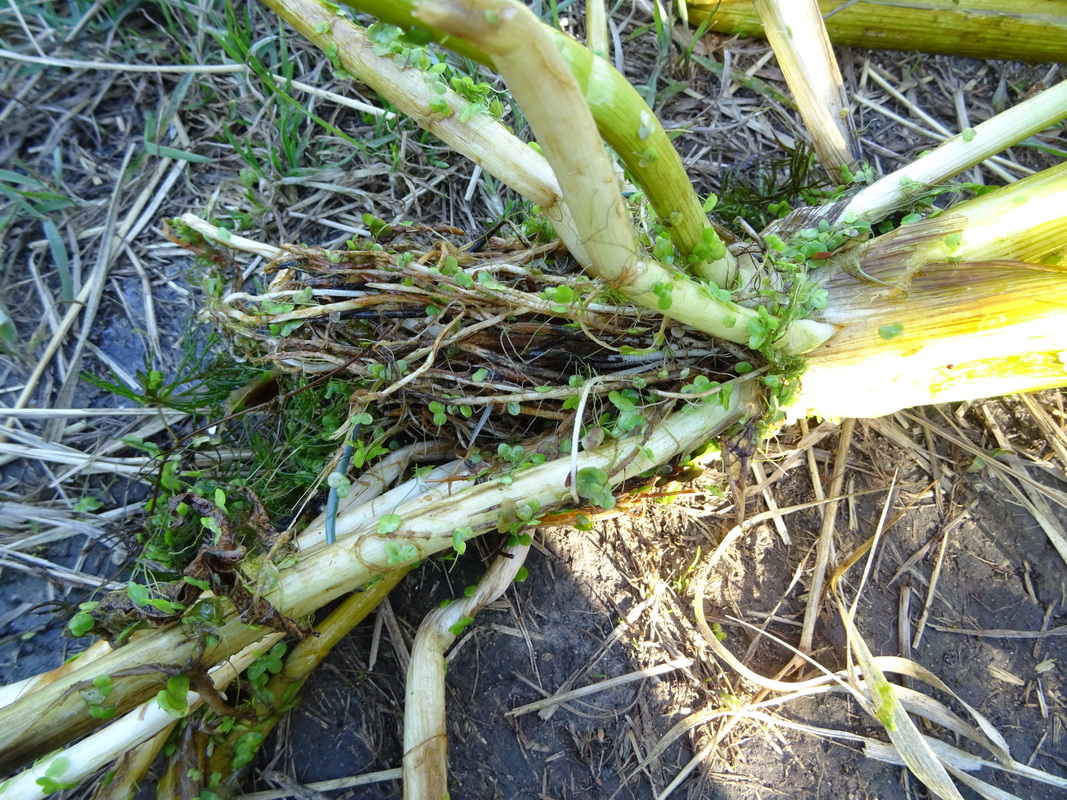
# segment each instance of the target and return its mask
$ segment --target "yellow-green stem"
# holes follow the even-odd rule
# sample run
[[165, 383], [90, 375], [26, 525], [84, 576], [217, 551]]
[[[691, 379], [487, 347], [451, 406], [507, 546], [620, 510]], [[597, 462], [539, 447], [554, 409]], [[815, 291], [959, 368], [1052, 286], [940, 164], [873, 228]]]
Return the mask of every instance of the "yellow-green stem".
[[[298, 564], [278, 574], [278, 584], [264, 596], [284, 613], [299, 618], [387, 572], [452, 547], [454, 530], [470, 526], [476, 535], [497, 527], [503, 497], [536, 500], [544, 509], [569, 501], [570, 460], [559, 459], [513, 473], [508, 487], [496, 480], [480, 484], [447, 484], [427, 491], [393, 509], [404, 520], [400, 529], [388, 536], [376, 533], [376, 524], [367, 524], [334, 545], [305, 554]], [[263, 636], [263, 630], [242, 623], [232, 612], [215, 630], [218, 641], [203, 648], [177, 624], [135, 635], [127, 645], [69, 673], [0, 709], [0, 781], [3, 776], [99, 726], [77, 689], [90, 684], [97, 675], [118, 675], [152, 663], [182, 664], [198, 659], [206, 665], [219, 664]], [[578, 468], [608, 469], [612, 486], [665, 462], [681, 451], [691, 451], [742, 417], [757, 412], [754, 381], [736, 383], [726, 408], [714, 403], [688, 406], [654, 427], [648, 434], [611, 442], [595, 450], [580, 453]], [[165, 674], [116, 677], [110, 701], [121, 715], [165, 687]], [[398, 564], [396, 553], [411, 553], [413, 557]]]
[[[820, 0], [819, 6], [826, 23], [831, 40], [835, 45], [867, 48], [909, 50], [981, 58], [1022, 60], [1040, 63], [1062, 61], [1067, 50], [1067, 19], [1062, 0], [955, 0], [910, 0], [906, 2], [852, 2], [848, 0]], [[687, 0], [690, 21], [697, 25], [711, 15], [710, 31], [747, 36], [762, 36], [763, 30], [752, 0]]]
[[905, 205], [934, 186], [1018, 142], [1067, 118], [1067, 79], [1033, 96], [1013, 107], [953, 137], [913, 162], [878, 180], [849, 199], [839, 215], [839, 219], [850, 214], [857, 218], [880, 219], [893, 209]]
[[[273, 699], [273, 704], [257, 703], [255, 711], [257, 720], [256, 732], [265, 737], [278, 723], [311, 673], [340, 641], [345, 636], [375, 610], [410, 570], [406, 567], [385, 574], [373, 581], [365, 589], [351, 593], [315, 627], [315, 634], [295, 644], [286, 656], [282, 670], [268, 681], [266, 695]], [[215, 745], [210, 756], [209, 773], [218, 773], [226, 780], [236, 748], [247, 731], [243, 729], [233, 729], [224, 741]]]
[[[1067, 384], [1063, 354], [1067, 349], [1067, 268], [1055, 257], [1067, 249], [1067, 163], [959, 204], [947, 212], [901, 227], [830, 260], [818, 276], [829, 294], [822, 317], [843, 327], [834, 338], [811, 353], [794, 413], [799, 416], [815, 413], [825, 416], [874, 416], [915, 405], [974, 399]], [[861, 264], [862, 273], [847, 266]]]
[[[1060, 263], [1054, 256], [1067, 247], [1067, 162], [959, 204], [949, 210], [923, 220], [904, 225], [856, 249], [856, 254], [868, 274], [891, 284], [900, 283], [932, 261], [985, 262], [999, 260]], [[856, 310], [855, 303], [847, 301], [830, 303], [828, 318], [844, 323]]]
[[446, 711], [445, 702], [445, 652], [454, 642], [465, 625], [487, 605], [500, 597], [515, 579], [529, 550], [530, 545], [512, 545], [504, 548], [471, 593], [429, 613], [420, 626], [412, 648], [406, 683], [403, 739], [404, 747], [403, 762], [404, 800], [441, 800], [448, 796]]
[[841, 285], [832, 294], [832, 305], [866, 310], [838, 313], [838, 320], [848, 316], [848, 323], [836, 337], [808, 355], [800, 391], [791, 410], [792, 416], [855, 417], [878, 416], [916, 405], [966, 400], [1067, 385], [1067, 313], [1067, 268], [1001, 261], [954, 264], [943, 261], [925, 264], [907, 284], [907, 292], [856, 280], [846, 302]]
[[[427, 0], [419, 6], [420, 17], [433, 26], [459, 36], [490, 53], [495, 64], [524, 113], [556, 175], [590, 259], [592, 272], [635, 302], [714, 336], [738, 343], [749, 342], [752, 327], [760, 322], [758, 312], [714, 297], [710, 289], [653, 261], [639, 258], [635, 233], [611, 164], [577, 82], [558, 55], [555, 39], [527, 8], [511, 0]], [[791, 322], [774, 345], [787, 353], [805, 352], [833, 335], [834, 327], [807, 320]]]
[[587, 0], [586, 7], [586, 28], [587, 46], [594, 55], [605, 59], [609, 58], [608, 40], [609, 42], [607, 16], [604, 0]]
[[[690, 256], [701, 247], [708, 222], [700, 200], [693, 190], [679, 155], [658, 120], [629, 82], [603, 58], [596, 56], [578, 42], [538, 21], [577, 80], [602, 136], [622, 160], [634, 180], [644, 191], [660, 219], [670, 232], [673, 242], [684, 256]], [[463, 37], [448, 33], [416, 16], [417, 0], [346, 0], [347, 4], [391, 24], [407, 29], [418, 27], [428, 32], [433, 40], [485, 66], [495, 69], [493, 59], [483, 48]], [[703, 277], [727, 288], [736, 273], [732, 256], [727, 253], [712, 261], [695, 263], [693, 267]]]

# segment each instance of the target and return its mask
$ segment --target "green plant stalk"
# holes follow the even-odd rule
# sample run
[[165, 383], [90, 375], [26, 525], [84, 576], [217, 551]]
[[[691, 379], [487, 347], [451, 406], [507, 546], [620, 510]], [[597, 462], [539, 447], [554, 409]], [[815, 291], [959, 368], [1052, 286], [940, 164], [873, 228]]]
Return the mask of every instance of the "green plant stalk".
[[[554, 46], [577, 80], [602, 136], [622, 160], [636, 183], [642, 188], [660, 219], [670, 232], [673, 243], [687, 257], [702, 243], [703, 229], [709, 225], [700, 200], [694, 193], [681, 159], [659, 121], [630, 83], [608, 61], [595, 55], [575, 40], [537, 20], [542, 29], [551, 36]], [[434, 41], [487, 67], [496, 68], [492, 55], [465, 38], [450, 34], [416, 16], [417, 0], [345, 0], [348, 4], [385, 22], [407, 29], [415, 27], [426, 30]], [[693, 265], [694, 272], [722, 287], [728, 287], [736, 274], [731, 254], [717, 260]]]
[[594, 55], [607, 60], [609, 56], [609, 44], [607, 14], [604, 0], [588, 0], [586, 4], [586, 26], [587, 46]]
[[[285, 658], [284, 668], [267, 682], [266, 690], [273, 699], [273, 704], [257, 703], [255, 710], [257, 722], [255, 731], [265, 738], [281, 720], [283, 715], [296, 700], [296, 696], [312, 673], [339, 642], [377, 608], [406, 575], [410, 569], [401, 568], [386, 574], [363, 590], [349, 594], [316, 628], [316, 633], [293, 646]], [[209, 774], [219, 773], [225, 782], [240, 738], [246, 734], [245, 730], [232, 729], [223, 742], [214, 745], [209, 758]]]
[[[847, 2], [843, 0], [820, 0], [819, 7], [834, 45], [881, 49], [909, 50], [981, 58], [1022, 60], [1040, 63], [1063, 61], [1067, 52], [1067, 15], [1060, 0], [912, 0], [906, 3]], [[730, 35], [764, 36], [760, 20], [751, 0], [687, 0], [690, 20], [696, 25], [711, 16], [709, 30]]]
[[[1067, 385], [1067, 265], [1054, 263], [1067, 248], [1067, 163], [957, 205], [949, 211], [902, 227], [829, 261], [820, 280], [829, 295], [823, 318], [843, 328], [834, 338], [807, 355], [807, 368], [791, 413], [796, 416], [853, 417], [876, 416], [915, 405], [959, 401]], [[834, 273], [846, 258], [861, 263], [863, 274]]]
[[[307, 553], [294, 567], [280, 572], [277, 584], [263, 596], [284, 613], [297, 619], [385, 574], [452, 547], [454, 530], [471, 526], [477, 535], [498, 528], [501, 503], [507, 498], [533, 499], [546, 509], [569, 502], [570, 459], [559, 459], [510, 474], [511, 486], [494, 480], [479, 484], [442, 484], [391, 511], [400, 515], [404, 523], [392, 534], [379, 534], [375, 523], [342, 536], [340, 519], [338, 544]], [[224, 661], [263, 635], [263, 631], [240, 622], [232, 608], [214, 633], [218, 641], [203, 648], [177, 624], [135, 634], [127, 645], [108, 653], [0, 709], [0, 776], [100, 727], [76, 689], [101, 674], [116, 675], [147, 664], [182, 664], [197, 657], [208, 666]], [[700, 446], [744, 416], [758, 414], [758, 393], [753, 380], [736, 382], [726, 408], [712, 402], [687, 406], [659, 423], [648, 435], [619, 440], [579, 455], [578, 468], [598, 468], [607, 471], [612, 486]], [[114, 677], [114, 691], [108, 699], [121, 715], [150, 698], [166, 684], [165, 675]]]
[[94, 792], [91, 800], [130, 800], [136, 796], [142, 781], [166, 743], [177, 721], [176, 720], [156, 734], [120, 756], [107, 771], [115, 777], [110, 783], [100, 783]]
[[0, 687], [0, 708], [10, 704], [19, 698], [37, 690], [42, 684], [51, 682], [75, 670], [81, 668], [97, 658], [107, 654], [110, 650], [109, 645], [102, 640], [98, 640], [89, 647], [56, 669], [9, 684]]
[[[866, 272], [890, 283], [896, 283], [932, 262], [950, 261], [955, 262], [1018, 261], [1034, 263], [1058, 263], [1053, 257], [1067, 247], [1067, 166], [1066, 162], [995, 190], [978, 196], [918, 222], [904, 225], [856, 249]], [[847, 323], [851, 302], [832, 303], [830, 318], [841, 324]]]
[[[44, 789], [36, 782], [60, 761], [63, 765], [60, 776], [64, 782], [75, 782], [85, 779], [133, 748], [157, 735], [160, 731], [173, 725], [175, 719], [151, 699], [158, 690], [165, 687], [168, 676], [162, 675], [153, 686], [140, 683], [139, 699], [122, 707], [116, 702], [118, 717], [100, 734], [84, 739], [64, 750], [57, 749], [79, 737], [78, 733], [63, 730], [50, 732], [55, 745], [37, 752], [34, 765], [3, 783], [4, 797], [13, 800], [36, 800], [45, 796]], [[265, 650], [281, 639], [284, 634], [272, 633], [264, 636], [262, 629], [251, 630], [248, 626], [243, 626], [247, 632], [243, 646], [233, 649], [231, 657], [218, 660], [210, 676], [217, 690], [223, 690]], [[78, 680], [67, 686], [66, 695], [59, 696], [58, 703], [81, 705], [81, 715], [99, 723], [88, 714], [87, 707], [78, 690], [85, 687]], [[161, 663], [180, 668], [186, 661], [179, 656], [161, 651], [153, 662], [127, 661], [124, 670], [143, 669], [145, 663]], [[81, 678], [90, 681], [98, 675], [115, 675], [119, 670], [107, 669], [108, 655], [81, 671]], [[115, 692], [107, 699], [110, 706], [130, 683], [126, 678], [114, 677]], [[53, 684], [11, 705], [6, 711], [23, 708], [24, 701], [53, 691]], [[186, 697], [187, 706], [193, 710], [203, 701], [197, 693], [190, 691]], [[6, 745], [1, 759], [5, 762], [0, 772], [12, 770]], [[189, 637], [176, 625], [180, 641], [187, 644]], [[82, 734], [98, 726], [78, 726]], [[125, 647], [111, 654], [127, 655]], [[33, 731], [38, 735], [44, 731]]]
[[[792, 418], [814, 415], [831, 418], [878, 416], [916, 405], [969, 400], [1067, 385], [1067, 314], [1067, 269], [998, 261], [954, 264], [944, 262], [929, 264], [911, 280], [906, 299], [903, 293], [870, 284], [857, 288], [853, 295], [870, 313], [849, 323], [832, 341], [810, 353], [799, 391], [789, 412]], [[886, 325], [900, 332], [885, 340]]]
[[403, 776], [405, 800], [439, 800], [448, 796], [445, 684], [446, 661], [443, 655], [458, 637], [457, 631], [489, 604], [499, 598], [514, 581], [530, 549], [530, 545], [512, 545], [504, 548], [479, 582], [474, 592], [430, 612], [421, 623], [412, 648], [406, 683], [403, 735]]
[[850, 214], [858, 218], [876, 220], [920, 196], [936, 185], [1001, 151], [1067, 118], [1067, 81], [1063, 81], [1035, 95], [1013, 107], [953, 137], [908, 165], [880, 179], [851, 198], [838, 215], [839, 220]]
[[840, 181], [843, 169], [854, 165], [859, 159], [860, 151], [849, 115], [849, 106], [842, 80], [816, 0], [754, 0], [754, 4], [774, 52], [823, 167], [834, 181]]
[[[714, 337], [740, 344], [749, 344], [752, 327], [758, 324], [759, 316], [757, 310], [717, 299], [711, 294], [708, 287], [651, 260], [637, 260], [635, 272], [626, 276], [631, 282], [615, 287], [636, 304], [655, 311]], [[812, 319], [791, 320], [774, 342], [774, 348], [784, 354], [804, 354], [836, 335], [838, 329], [835, 325]], [[662, 305], [664, 294], [660, 287], [672, 286], [669, 292], [670, 306], [665, 309]]]
[[[635, 234], [625, 202], [618, 191], [614, 171], [577, 82], [558, 55], [554, 39], [530, 10], [509, 0], [469, 0], [465, 2], [423, 2], [419, 7], [419, 16], [433, 26], [444, 29], [490, 52], [495, 64], [524, 113], [556, 175], [574, 217], [575, 225], [591, 259], [590, 270], [639, 305], [658, 311], [713, 336], [739, 343], [747, 342], [760, 317], [757, 311], [715, 298], [708, 288], [651, 260], [639, 259]], [[832, 335], [835, 328], [806, 320], [792, 322], [774, 345], [786, 353], [805, 352]]]
[[436, 96], [418, 69], [399, 69], [391, 58], [377, 56], [363, 29], [333, 11], [330, 5], [313, 0], [263, 0], [265, 4], [316, 46], [327, 52], [335, 51], [340, 66], [392, 103], [396, 108], [458, 152], [465, 154], [507, 185], [541, 207], [552, 221], [557, 233], [578, 260], [587, 259], [551, 169], [545, 160], [488, 114], [476, 114], [463, 123], [455, 112], [448, 116], [431, 111], [429, 105], [433, 98], [440, 97], [454, 110], [463, 108], [469, 102], [450, 89]]
[[268, 683], [268, 689], [277, 697], [281, 697], [295, 684], [301, 685], [338, 642], [377, 608], [406, 575], [410, 568], [400, 568], [387, 573], [364, 590], [350, 595], [316, 627], [317, 636], [308, 638], [295, 645], [286, 659], [284, 669]]

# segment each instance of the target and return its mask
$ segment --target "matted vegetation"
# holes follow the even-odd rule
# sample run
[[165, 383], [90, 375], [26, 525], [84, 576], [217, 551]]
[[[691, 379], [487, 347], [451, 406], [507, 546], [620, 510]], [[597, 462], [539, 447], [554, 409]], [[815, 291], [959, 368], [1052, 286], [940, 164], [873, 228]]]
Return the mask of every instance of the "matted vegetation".
[[[41, 573], [62, 590], [70, 632], [130, 642], [109, 655], [99, 644], [72, 665], [99, 664], [65, 679], [71, 689], [32, 706], [33, 684], [15, 684], [2, 695], [20, 734], [3, 751], [11, 769], [39, 743], [46, 716], [67, 740], [147, 695], [159, 733], [125, 756], [107, 793], [123, 795], [161, 749], [174, 751], [160, 791], [204, 797], [233, 789], [214, 775], [246, 766], [314, 663], [373, 607], [406, 565], [443, 548], [462, 558], [470, 536], [494, 528], [507, 548], [529, 546], [529, 526], [578, 523], [643, 508], [670, 525], [653, 540], [636, 520], [621, 525], [606, 548], [629, 586], [625, 617], [602, 648], [634, 640], [630, 681], [662, 676], [672, 695], [652, 703], [656, 683], [642, 683], [640, 727], [618, 708], [573, 740], [576, 761], [605, 796], [621, 787], [643, 797], [681, 783], [696, 797], [754, 730], [772, 747], [797, 692], [836, 688], [761, 677], [791, 661], [753, 646], [737, 661], [742, 622], [718, 610], [759, 601], [765, 625], [800, 625], [799, 650], [834, 670], [856, 656], [868, 683], [893, 670], [975, 701], [975, 687], [872, 656], [874, 620], [851, 621], [853, 599], [873, 590], [841, 592], [867, 550], [879, 554], [871, 575], [925, 581], [926, 611], [899, 639], [917, 645], [935, 629], [937, 587], [950, 583], [942, 565], [958, 527], [989, 518], [961, 495], [989, 477], [1029, 507], [1049, 537], [1031, 555], [1048, 587], [1025, 585], [1049, 630], [1063, 609], [1054, 589], [1063, 494], [1048, 481], [1063, 471], [1058, 395], [936, 412], [863, 423], [875, 490], [888, 491], [882, 522], [834, 536], [839, 499], [862, 517], [865, 493], [847, 474], [854, 424], [845, 423], [833, 458], [818, 448], [835, 426], [779, 432], [783, 450], [772, 475], [753, 447], [790, 401], [803, 344], [817, 283], [778, 284], [771, 316], [735, 306], [751, 322], [733, 343], [714, 343], [688, 325], [683, 276], [631, 291], [616, 271], [585, 279], [552, 240], [548, 219], [372, 95], [359, 96], [327, 43], [325, 61], [258, 7], [143, 6], [118, 10], [12, 7], [4, 109], [7, 278], [2, 325], [13, 395], [3, 450], [9, 480], [3, 570]], [[703, 192], [720, 191], [724, 227], [675, 241], [640, 196], [631, 200], [640, 239], [659, 260], [715, 268], [721, 243], [836, 191], [813, 171], [785, 95], [757, 45], [729, 43], [719, 52], [642, 9], [611, 17], [614, 58], [666, 122]], [[910, 67], [858, 58], [843, 65], [873, 128], [890, 118], [880, 141], [862, 137], [879, 173], [890, 173], [951, 107], [959, 130], [997, 105], [1010, 105], [1058, 71], [992, 64], [964, 85], [953, 62], [920, 59]], [[908, 709], [975, 741], [1010, 770], [1059, 788], [1063, 780], [1021, 767], [981, 715], [967, 723], [912, 690], [837, 684], [873, 711], [899, 747]], [[838, 299], [861, 296], [895, 321], [926, 273], [894, 267], [889, 238], [878, 270], [842, 261], [821, 284]], [[499, 116], [522, 132], [524, 121], [501, 84], [470, 61], [437, 71], [457, 123]], [[124, 741], [113, 726], [109, 753], [93, 753], [92, 738], [15, 779], [11, 792], [64, 790], [145, 736], [143, 728]], [[1038, 645], [1025, 679], [1000, 666], [992, 678], [1036, 694], [1051, 743], [1062, 737], [1062, 666]], [[1062, 125], [983, 167], [1004, 182], [1062, 161]], [[721, 558], [749, 532], [758, 540], [751, 559], [777, 548], [808, 594]], [[520, 792], [514, 761], [492, 774], [458, 771], [456, 797]], [[415, 645], [443, 649], [490, 598], [471, 593]], [[812, 226], [806, 251], [779, 228], [783, 263], [839, 249], [851, 235]], [[305, 636], [313, 610], [358, 586], [368, 587], [330, 615], [331, 633], [287, 649], [277, 640]], [[847, 636], [836, 649], [817, 648], [821, 601], [837, 598]], [[987, 174], [976, 169], [966, 183], [938, 186], [918, 201], [933, 210], [951, 195], [982, 194]], [[55, 639], [44, 634], [7, 639], [15, 670], [36, 648], [55, 659]], [[833, 733], [820, 718], [807, 731], [864, 742], [868, 754], [891, 762], [900, 756], [854, 728]], [[216, 696], [206, 669], [231, 654], [229, 680], [253, 664], [237, 689]], [[11, 590], [9, 622], [21, 633], [41, 595]], [[186, 297], [224, 332], [225, 345], [185, 326]], [[689, 454], [744, 415], [747, 420], [696, 461], [667, 464], [669, 453]], [[1053, 366], [1034, 360], [997, 388], [1017, 388], [1038, 371], [1057, 384]], [[1015, 274], [1051, 307], [1055, 285], [1034, 269]], [[552, 758], [538, 757], [546, 793], [574, 790], [573, 768], [549, 786]], [[942, 538], [912, 544], [893, 508], [914, 526], [934, 524]], [[407, 57], [394, 32], [378, 29], [379, 56]], [[772, 414], [757, 426], [756, 381], [772, 391]], [[402, 631], [382, 609], [398, 663], [407, 657]], [[537, 674], [531, 623], [511, 605]], [[581, 28], [573, 9], [549, 7], [545, 19]], [[543, 531], [568, 546], [581, 576], [581, 538]], [[365, 529], [366, 548], [322, 544]], [[1014, 256], [1053, 262], [1059, 243]], [[780, 488], [808, 465], [813, 488]], [[907, 553], [937, 555], [928, 579]], [[190, 723], [197, 698], [209, 701], [208, 723]], [[413, 468], [416, 481], [366, 502]], [[696, 752], [688, 767], [677, 765], [679, 736]], [[248, 628], [213, 593], [273, 633]], [[397, 767], [401, 755], [380, 744], [381, 767]], [[941, 749], [932, 763], [968, 768]], [[414, 609], [440, 600], [412, 589]], [[571, 681], [587, 682], [577, 648]], [[882, 115], [887, 102], [919, 122]], [[575, 592], [605, 590], [587, 574]], [[927, 238], [944, 241], [947, 229], [932, 221]], [[575, 509], [552, 519], [544, 512], [561, 502]], [[1002, 408], [1022, 410], [1006, 433]], [[396, 743], [381, 726], [362, 735]], [[744, 502], [756, 494], [769, 505], [762, 513]], [[510, 746], [488, 740], [489, 761]], [[85, 536], [88, 563], [70, 551]], [[100, 604], [96, 590], [126, 586]], [[522, 548], [500, 563], [521, 567]], [[746, 676], [741, 684], [710, 653]], [[593, 263], [615, 255], [576, 252]], [[201, 255], [192, 269], [183, 247]], [[459, 495], [459, 478], [478, 485]]]

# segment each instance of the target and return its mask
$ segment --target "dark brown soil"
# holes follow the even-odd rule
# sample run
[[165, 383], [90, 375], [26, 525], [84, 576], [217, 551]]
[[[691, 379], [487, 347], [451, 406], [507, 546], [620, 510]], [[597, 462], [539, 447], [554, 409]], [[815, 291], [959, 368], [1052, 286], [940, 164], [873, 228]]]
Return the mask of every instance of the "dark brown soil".
[[[574, 674], [577, 688], [705, 650], [698, 642], [685, 585], [735, 518], [685, 498], [673, 506], [645, 502], [636, 513], [598, 523], [590, 533], [567, 528], [541, 529], [542, 547], [527, 560], [531, 576], [493, 610], [485, 612], [449, 663], [449, 725], [456, 798], [656, 797], [692, 756], [716, 735], [716, 728], [701, 725], [688, 732], [643, 770], [636, 768], [670, 727], [693, 712], [718, 707], [727, 692], [742, 697], [753, 690], [706, 655], [691, 666], [565, 704], [547, 721], [534, 712], [514, 718], [508, 711], [552, 693]], [[887, 485], [875, 473], [899, 467], [896, 510], [917, 501], [886, 533], [875, 556], [877, 568], [861, 597], [858, 619], [863, 636], [877, 655], [897, 654], [901, 595], [911, 593], [908, 629], [914, 635], [946, 522], [959, 519], [948, 535], [936, 596], [922, 641], [912, 655], [999, 727], [1016, 758], [1062, 776], [1064, 660], [1067, 644], [1061, 635], [1037, 639], [969, 635], [974, 630], [1033, 632], [1063, 626], [1063, 564], [1038, 526], [1006, 505], [988, 470], [953, 475], [940, 512], [915, 463], [871, 430], [862, 452], [855, 452], [855, 492]], [[366, 668], [370, 627], [317, 674], [272, 766], [308, 782], [381, 769], [397, 762], [402, 690], [389, 646], [383, 645], [375, 669]], [[827, 740], [756, 721], [741, 721], [715, 748], [681, 790], [693, 798], [903, 798], [916, 788], [901, 769], [868, 759], [855, 744]], [[789, 591], [800, 561], [811, 551], [821, 522], [810, 509], [788, 518], [792, 545], [784, 545], [772, 525], [760, 525], [742, 541], [719, 570], [720, 592], [708, 598], [708, 614], [721, 620], [731, 649], [762, 675], [772, 676], [791, 659], [785, 648], [761, 643], [726, 617], [739, 617], [757, 625], [773, 612], [769, 633], [795, 642], [806, 577]], [[477, 576], [477, 565], [457, 566], [451, 575], [430, 564], [393, 596], [393, 608], [409, 638], [424, 611]], [[798, 699], [773, 712], [779, 719], [881, 739], [880, 725], [846, 698]], [[857, 498], [853, 525], [839, 525], [838, 562], [873, 533], [885, 491]], [[830, 668], [844, 667], [845, 634], [829, 602], [817, 630], [813, 655]], [[810, 484], [797, 469], [774, 490], [782, 506], [812, 500]], [[982, 777], [1022, 798], [1054, 798], [1061, 790], [987, 775]], [[325, 735], [331, 752], [346, 753], [342, 763], [309, 758], [300, 743]], [[400, 797], [397, 784], [354, 792], [353, 797]], [[932, 541], [926, 556], [893, 580], [905, 560]], [[1019, 682], [990, 674], [994, 665], [1017, 677]]]

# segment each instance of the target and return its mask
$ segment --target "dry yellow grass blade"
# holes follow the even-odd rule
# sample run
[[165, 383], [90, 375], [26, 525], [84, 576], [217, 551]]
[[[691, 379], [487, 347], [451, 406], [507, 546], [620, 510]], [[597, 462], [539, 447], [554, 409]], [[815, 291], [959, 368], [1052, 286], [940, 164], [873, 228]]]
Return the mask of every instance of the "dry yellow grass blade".
[[840, 180], [843, 168], [852, 167], [860, 158], [859, 145], [852, 125], [842, 79], [816, 0], [755, 0], [754, 4], [778, 63], [782, 70], [823, 167], [833, 180]]
[[[862, 672], [868, 709], [881, 723], [900, 756], [911, 772], [917, 776], [929, 790], [944, 800], [963, 800], [947, 771], [904, 708], [893, 685], [886, 678], [856, 625], [855, 617], [859, 599], [867, 580], [878, 540], [883, 530], [889, 508], [888, 501], [883, 507], [863, 575], [852, 604], [845, 604], [838, 583], [855, 559], [847, 560], [831, 577], [829, 585], [838, 607], [840, 617], [845, 627], [848, 643], [848, 654], [850, 668], [854, 657]], [[857, 695], [861, 690], [857, 684]]]
[[[694, 714], [675, 726], [648, 756], [648, 761], [656, 757], [675, 738], [699, 725], [725, 717], [759, 720], [822, 736], [864, 742], [871, 756], [907, 766], [941, 797], [960, 797], [949, 775], [959, 776], [959, 770], [987, 767], [1004, 770], [1051, 785], [1067, 785], [1062, 779], [1018, 764], [1013, 759], [1004, 738], [984, 716], [960, 698], [948, 685], [924, 667], [906, 658], [873, 655], [860, 635], [855, 619], [855, 603], [847, 608], [837, 585], [847, 571], [875, 549], [877, 535], [843, 562], [830, 580], [849, 638], [851, 655], [859, 665], [833, 675], [777, 637], [769, 636], [746, 622], [730, 617], [730, 621], [744, 626], [794, 652], [798, 660], [808, 662], [824, 673], [823, 677], [793, 682], [767, 678], [752, 671], [731, 653], [708, 626], [702, 608], [707, 571], [702, 572], [693, 587], [697, 625], [714, 654], [747, 679], [767, 690], [788, 693], [772, 700], [752, 703], [739, 709], [715, 709]], [[841, 731], [804, 726], [765, 715], [760, 709], [777, 706], [808, 694], [847, 691], [883, 723], [893, 744], [889, 745]], [[997, 761], [992, 763], [976, 757], [962, 758], [953, 749], [920, 733], [909, 715], [922, 716], [985, 748]], [[888, 683], [884, 675], [889, 672], [913, 678], [951, 696], [954, 702], [967, 711], [974, 723], [964, 720], [943, 703], [913, 689]], [[734, 528], [713, 554], [707, 565], [712, 566], [752, 523]], [[983, 782], [971, 778], [967, 784], [998, 795]], [[879, 530], [885, 525], [888, 504], [884, 505]], [[856, 594], [861, 594], [866, 574]]]

